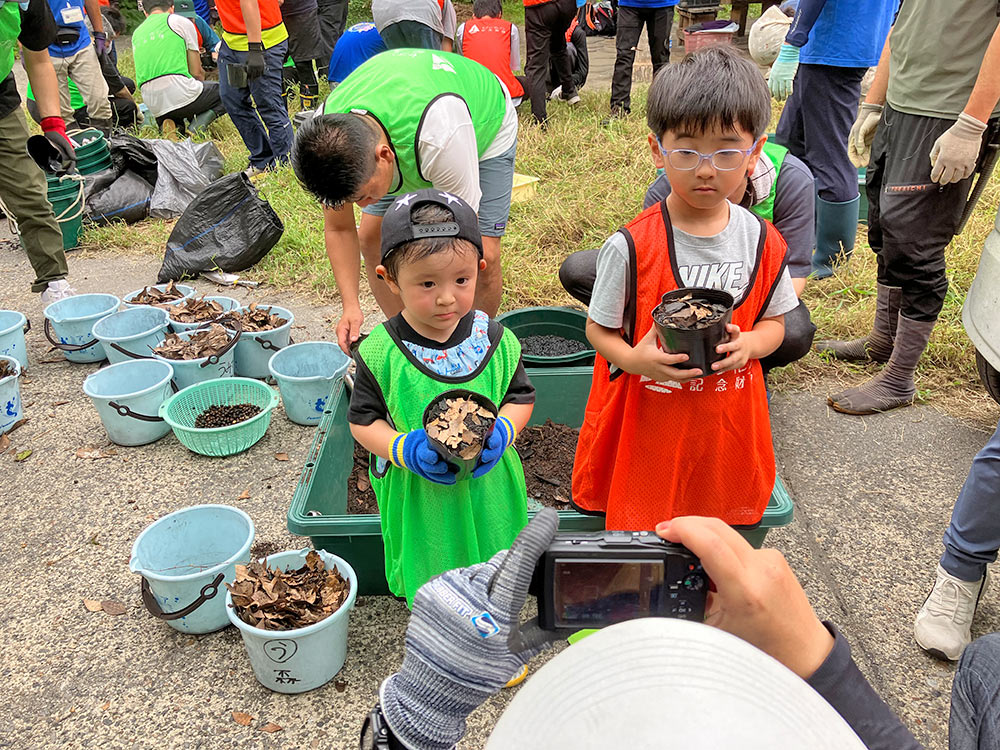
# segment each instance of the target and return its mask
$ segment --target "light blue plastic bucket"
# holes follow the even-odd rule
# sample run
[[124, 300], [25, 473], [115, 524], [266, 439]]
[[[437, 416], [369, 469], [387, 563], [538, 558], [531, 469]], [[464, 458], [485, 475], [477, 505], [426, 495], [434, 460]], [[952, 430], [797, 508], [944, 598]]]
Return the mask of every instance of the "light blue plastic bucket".
[[171, 383], [174, 373], [171, 365], [160, 360], [145, 359], [127, 361], [110, 365], [88, 376], [83, 385], [83, 390], [92, 400], [110, 439], [117, 444], [125, 446], [137, 446], [154, 442], [171, 431], [170, 426], [158, 416], [159, 406], [173, 394]]
[[20, 395], [19, 383], [21, 372], [20, 363], [15, 358], [8, 356], [0, 356], [0, 361], [5, 361], [15, 369], [15, 373], [0, 380], [0, 434], [6, 433], [22, 418], [22, 403]]
[[180, 632], [198, 634], [213, 632], [228, 625], [224, 582], [232, 583], [235, 577], [235, 565], [249, 563], [255, 528], [251, 518], [242, 510], [222, 504], [206, 504], [184, 508], [161, 518], [145, 528], [134, 542], [129, 567], [132, 572], [142, 576], [142, 600], [149, 612]]
[[344, 376], [352, 360], [335, 343], [318, 341], [293, 344], [282, 349], [272, 355], [268, 363], [269, 371], [278, 384], [286, 416], [294, 423], [310, 426], [318, 424], [326, 409], [329, 396], [336, 381]]
[[[276, 306], [258, 305], [257, 309], [268, 311], [286, 320], [286, 324], [276, 329], [258, 332], [244, 331], [236, 349], [235, 367], [237, 376], [264, 379], [269, 375], [268, 363], [272, 354], [290, 344], [290, 331], [295, 318], [290, 310]], [[242, 312], [248, 309], [244, 306], [238, 309]]]
[[30, 323], [21, 312], [9, 310], [0, 310], [0, 356], [12, 357], [18, 361], [22, 370], [28, 368], [28, 361], [25, 337], [25, 333], [30, 330]]
[[[322, 686], [337, 674], [346, 660], [349, 616], [357, 595], [357, 577], [352, 567], [344, 560], [323, 550], [316, 550], [329, 571], [335, 566], [343, 578], [350, 581], [350, 591], [348, 597], [338, 610], [324, 619], [307, 627], [283, 631], [273, 631], [260, 629], [243, 622], [233, 609], [231, 595], [227, 590], [225, 602], [228, 618], [240, 630], [255, 675], [259, 682], [273, 691], [283, 693], [302, 693]], [[272, 569], [276, 567], [286, 571], [301, 568], [310, 549], [282, 552], [267, 557], [267, 563]]]
[[[176, 288], [183, 293], [184, 297], [163, 304], [171, 305], [176, 304], [185, 299], [194, 295], [196, 291], [192, 286], [181, 284], [175, 284]], [[126, 308], [148, 306], [148, 305], [132, 303], [130, 300], [139, 294], [147, 287], [135, 290], [129, 293], [122, 299], [122, 303]], [[158, 284], [156, 285], [147, 285], [151, 288], [154, 288], [164, 292], [168, 284]]]
[[[230, 346], [218, 355], [189, 360], [178, 360], [165, 358], [157, 354], [153, 355], [156, 360], [168, 363], [174, 368], [174, 382], [179, 391], [193, 384], [223, 377], [232, 377], [234, 373], [235, 347], [238, 342], [238, 335], [226, 330], [230, 335]], [[189, 340], [197, 331], [186, 331], [176, 334], [180, 339]]]
[[[235, 310], [240, 307], [240, 302], [233, 298], [226, 296], [207, 296], [203, 299], [207, 301], [213, 301], [219, 303], [222, 307], [224, 312]], [[188, 323], [184, 323], [176, 321], [171, 318], [170, 323], [171, 329], [176, 332], [180, 332], [192, 329], [204, 324], [207, 321]]]
[[161, 308], [149, 306], [134, 306], [105, 317], [96, 322], [93, 327], [93, 334], [100, 341], [109, 362], [115, 364], [137, 358], [147, 358], [152, 356], [152, 349], [163, 343], [169, 324], [168, 312]]
[[93, 336], [92, 329], [97, 321], [116, 311], [121, 303], [117, 296], [106, 294], [82, 294], [59, 300], [47, 306], [44, 311], [46, 337], [52, 345], [63, 351], [67, 360], [77, 363], [89, 363], [102, 361], [107, 357], [99, 341]]

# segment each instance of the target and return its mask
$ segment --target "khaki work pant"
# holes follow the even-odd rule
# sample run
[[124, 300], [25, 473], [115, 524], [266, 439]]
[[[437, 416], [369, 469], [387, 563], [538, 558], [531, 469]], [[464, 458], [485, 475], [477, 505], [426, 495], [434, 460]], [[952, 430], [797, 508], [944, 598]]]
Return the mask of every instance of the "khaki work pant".
[[68, 87], [68, 77], [72, 78], [87, 106], [87, 110], [91, 120], [109, 121], [112, 117], [108, 86], [104, 78], [96, 51], [91, 44], [73, 55], [66, 57], [50, 56], [58, 81], [61, 114], [68, 129], [75, 125], [74, 112]]
[[28, 131], [21, 106], [0, 120], [0, 174], [0, 198], [18, 224], [20, 239], [37, 278], [32, 286], [32, 292], [43, 292], [50, 281], [66, 278], [68, 271], [61, 231], [47, 197], [47, 185], [43, 172], [29, 156], [26, 147]]

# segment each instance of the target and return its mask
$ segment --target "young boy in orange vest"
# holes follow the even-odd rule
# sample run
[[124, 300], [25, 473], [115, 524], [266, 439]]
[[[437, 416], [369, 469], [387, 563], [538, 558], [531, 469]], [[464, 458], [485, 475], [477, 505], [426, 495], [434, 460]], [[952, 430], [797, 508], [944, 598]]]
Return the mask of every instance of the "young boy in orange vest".
[[514, 74], [521, 66], [518, 27], [502, 17], [502, 0], [476, 0], [473, 4], [473, 17], [459, 27], [456, 36], [456, 51], [466, 57], [482, 64], [494, 73], [506, 87], [515, 106], [520, 104], [525, 94], [526, 78]]
[[[647, 117], [654, 165], [665, 170], [673, 190], [665, 200], [649, 208], [605, 242], [599, 254], [596, 279], [588, 315], [587, 337], [598, 352], [588, 404], [577, 447], [572, 490], [574, 504], [587, 511], [605, 513], [607, 529], [652, 530], [658, 522], [682, 515], [716, 516], [734, 526], [759, 523], [775, 482], [775, 468], [765, 387], [758, 360], [774, 351], [783, 339], [783, 315], [796, 307], [797, 300], [785, 263], [785, 242], [771, 224], [727, 200], [737, 184], [753, 171], [761, 152], [770, 115], [769, 91], [755, 66], [728, 49], [717, 46], [660, 71], [648, 92]], [[685, 368], [686, 354], [669, 354], [660, 349], [651, 315], [663, 293], [685, 286], [713, 287], [730, 292], [736, 300], [727, 340], [715, 350], [726, 357], [712, 365], [710, 372]]]

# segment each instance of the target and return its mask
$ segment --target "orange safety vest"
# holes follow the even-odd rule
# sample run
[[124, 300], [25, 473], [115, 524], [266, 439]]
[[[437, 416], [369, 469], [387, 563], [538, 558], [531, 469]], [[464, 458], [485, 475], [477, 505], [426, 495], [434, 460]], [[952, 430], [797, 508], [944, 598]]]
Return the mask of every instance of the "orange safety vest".
[[[706, 376], [683, 384], [674, 381], [658, 382], [617, 369], [612, 375], [608, 362], [598, 354], [575, 459], [572, 487], [573, 503], [586, 510], [605, 513], [607, 530], [652, 530], [658, 522], [683, 515], [715, 516], [734, 526], [759, 523], [772, 491], [776, 473], [765, 388], [759, 361], [753, 359], [741, 370]], [[653, 325], [651, 314], [663, 293], [679, 288], [673, 236], [665, 200], [643, 212], [622, 230], [630, 251], [624, 338], [632, 345], [643, 337]], [[785, 266], [785, 241], [771, 224], [761, 219], [761, 232], [749, 283], [731, 318], [742, 331], [749, 331], [762, 317]]]
[[[247, 35], [246, 26], [238, 0], [217, 0], [216, 7], [223, 30], [231, 34], [240, 35]], [[283, 23], [279, 5], [277, 0], [259, 0], [258, 4], [260, 17], [262, 33]]]
[[466, 57], [482, 64], [497, 76], [508, 90], [512, 98], [524, 97], [524, 89], [510, 68], [510, 50], [512, 31], [512, 23], [502, 18], [473, 18], [465, 23], [462, 41], [462, 54]]
[[579, 24], [578, 16], [574, 16], [568, 29], [565, 36], [567, 44], [571, 42], [571, 38], [573, 33]]
[[523, 0], [524, 7], [528, 7], [543, 4], [547, 2], [551, 2], [553, 0]]

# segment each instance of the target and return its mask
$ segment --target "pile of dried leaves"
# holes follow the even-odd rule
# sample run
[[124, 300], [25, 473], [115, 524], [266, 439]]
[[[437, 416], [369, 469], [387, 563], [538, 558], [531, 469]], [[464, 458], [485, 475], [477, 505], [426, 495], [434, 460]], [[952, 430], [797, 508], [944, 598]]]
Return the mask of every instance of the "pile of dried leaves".
[[6, 360], [0, 360], [0, 379], [8, 377], [13, 375], [17, 372], [17, 368], [8, 361]]
[[721, 320], [730, 308], [725, 303], [712, 302], [702, 299], [694, 299], [690, 293], [678, 299], [664, 302], [654, 308], [653, 315], [656, 322], [661, 325], [672, 328], [691, 330], [704, 329]]
[[171, 319], [180, 323], [189, 323], [202, 322], [214, 319], [223, 313], [223, 306], [218, 302], [207, 300], [202, 296], [197, 298], [191, 297], [178, 304], [170, 306], [168, 311]]
[[227, 584], [237, 616], [247, 624], [266, 630], [282, 631], [308, 626], [320, 621], [337, 611], [346, 600], [350, 591], [350, 584], [335, 567], [332, 571], [327, 570], [319, 554], [314, 549], [306, 555], [306, 564], [297, 570], [285, 572], [278, 569], [271, 570], [260, 560], [253, 560], [249, 566], [236, 565], [235, 583]]
[[147, 286], [133, 298], [127, 301], [131, 304], [141, 304], [154, 305], [166, 303], [184, 298], [184, 293], [178, 289], [173, 281], [167, 283], [166, 287], [162, 290], [155, 287]]
[[287, 320], [269, 312], [272, 309], [268, 306], [264, 307], [258, 307], [256, 303], [251, 303], [246, 310], [239, 313], [237, 317], [241, 320], [243, 331], [255, 332], [276, 329], [286, 324]]
[[189, 338], [181, 338], [177, 333], [167, 333], [164, 342], [153, 349], [154, 353], [165, 358], [175, 360], [190, 360], [207, 357], [217, 354], [227, 346], [233, 334], [220, 325], [212, 323], [208, 328], [194, 332]]
[[428, 436], [449, 448], [454, 455], [464, 459], [473, 459], [480, 453], [484, 439], [492, 427], [495, 420], [494, 414], [470, 398], [458, 397], [443, 399], [433, 406], [425, 423], [425, 429]]

